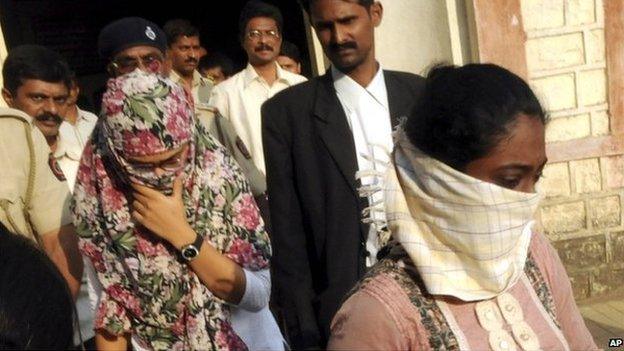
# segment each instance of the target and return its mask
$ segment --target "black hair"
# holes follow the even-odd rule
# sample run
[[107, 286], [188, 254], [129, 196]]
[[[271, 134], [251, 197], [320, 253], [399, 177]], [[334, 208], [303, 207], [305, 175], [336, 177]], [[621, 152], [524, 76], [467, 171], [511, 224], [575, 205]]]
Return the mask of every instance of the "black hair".
[[509, 136], [510, 130], [520, 114], [536, 118], [545, 124], [548, 119], [539, 101], [528, 85], [518, 76], [502, 67], [492, 64], [469, 64], [462, 67], [448, 66], [438, 66], [433, 68], [427, 76], [424, 89], [420, 98], [407, 120], [405, 127], [406, 133], [411, 142], [428, 155], [462, 172], [468, 163], [485, 156], [502, 140]]
[[215, 52], [213, 53], [209, 53], [200, 59], [198, 65], [198, 70], [210, 69], [211, 68], [220, 67], [221, 70], [226, 77], [231, 77], [234, 73], [234, 65], [231, 59], [225, 55], [219, 52]]
[[298, 63], [301, 63], [301, 59], [300, 52], [297, 46], [294, 44], [288, 41], [284, 40], [282, 43], [280, 54], [282, 56], [286, 56], [290, 58]]
[[[348, 0], [341, 0], [343, 1], [350, 2], [354, 2], [364, 7], [368, 10], [373, 4], [376, 0], [354, 0], [356, 1]], [[313, 3], [314, 3], [319, 0], [299, 0], [302, 7], [308, 14], [310, 13], [310, 9]]]
[[66, 283], [60, 272], [45, 253], [24, 237], [10, 233], [5, 227], [0, 224], [0, 349], [67, 349], [71, 347], [73, 342], [73, 301]]
[[58, 53], [45, 47], [38, 45], [22, 45], [11, 49], [4, 63], [2, 71], [4, 86], [11, 94], [15, 94], [18, 88], [23, 84], [25, 80], [33, 79], [51, 83], [63, 83], [69, 90], [71, 86], [71, 81], [73, 74], [64, 58]]
[[190, 37], [199, 36], [199, 31], [196, 27], [192, 25], [190, 21], [183, 19], [173, 19], [168, 21], [164, 24], [163, 28], [166, 38], [168, 47], [170, 47], [177, 41], [179, 37], [183, 36]]
[[249, 21], [254, 18], [261, 17], [272, 18], [276, 23], [279, 33], [282, 33], [283, 21], [283, 17], [280, 10], [275, 6], [259, 0], [252, 0], [247, 2], [241, 11], [239, 19], [239, 37], [241, 44], [244, 40], [246, 27]]

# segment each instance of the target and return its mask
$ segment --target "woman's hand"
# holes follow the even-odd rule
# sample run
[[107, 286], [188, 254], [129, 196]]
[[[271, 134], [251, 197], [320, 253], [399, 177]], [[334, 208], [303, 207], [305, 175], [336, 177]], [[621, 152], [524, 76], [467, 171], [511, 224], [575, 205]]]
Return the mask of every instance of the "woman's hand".
[[195, 238], [196, 234], [186, 220], [185, 208], [182, 199], [183, 184], [181, 175], [175, 179], [173, 186], [173, 192], [171, 196], [166, 196], [158, 191], [145, 186], [133, 183], [132, 185], [134, 200], [132, 204], [133, 208], [132, 213], [133, 218], [152, 232], [170, 243], [178, 249], [185, 245], [193, 242]]
[[[169, 242], [179, 250], [185, 245], [193, 243], [197, 235], [186, 220], [185, 210], [182, 198], [182, 180], [179, 176], [174, 182], [172, 196], [167, 196], [153, 189], [133, 183], [134, 196], [132, 216], [141, 224], [158, 236]], [[241, 267], [236, 263], [220, 253], [209, 243], [203, 244], [198, 256], [189, 263], [191, 267], [205, 286], [215, 295], [231, 303], [237, 304], [244, 295], [246, 284], [245, 275]]]

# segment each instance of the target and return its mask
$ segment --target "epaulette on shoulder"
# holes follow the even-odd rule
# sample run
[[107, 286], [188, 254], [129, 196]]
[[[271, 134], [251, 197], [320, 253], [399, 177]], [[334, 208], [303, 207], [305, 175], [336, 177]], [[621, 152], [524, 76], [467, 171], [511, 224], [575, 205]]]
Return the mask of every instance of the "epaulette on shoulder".
[[214, 86], [215, 84], [215, 83], [212, 77], [207, 77], [201, 76], [200, 81], [202, 85], [207, 85]]
[[24, 112], [20, 110], [15, 109], [6, 107], [0, 107], [0, 118], [11, 118], [19, 120], [25, 123], [31, 124], [32, 123], [32, 119], [29, 115]]

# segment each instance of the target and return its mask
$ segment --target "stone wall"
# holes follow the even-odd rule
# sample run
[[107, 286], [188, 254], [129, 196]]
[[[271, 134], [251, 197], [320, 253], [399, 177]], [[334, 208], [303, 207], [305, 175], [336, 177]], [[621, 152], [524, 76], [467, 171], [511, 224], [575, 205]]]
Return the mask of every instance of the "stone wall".
[[[611, 118], [609, 111], [604, 29], [605, 25], [603, 0], [521, 0], [523, 23], [526, 34], [526, 56], [530, 83], [548, 110], [551, 120], [546, 133], [547, 143], [553, 143], [609, 135]], [[546, 197], [540, 212], [545, 232], [552, 241], [571, 278], [576, 299], [580, 300], [621, 292], [620, 288], [624, 285], [624, 232], [622, 212], [624, 193], [624, 155], [551, 163], [546, 166], [541, 184]]]

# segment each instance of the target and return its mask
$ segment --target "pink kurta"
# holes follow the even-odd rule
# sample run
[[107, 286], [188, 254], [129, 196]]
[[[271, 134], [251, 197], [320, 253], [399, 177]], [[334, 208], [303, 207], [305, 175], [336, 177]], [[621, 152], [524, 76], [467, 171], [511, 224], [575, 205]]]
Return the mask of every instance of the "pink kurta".
[[[334, 318], [331, 328], [332, 333], [327, 349], [354, 350], [358, 349], [409, 350], [431, 350], [428, 330], [423, 326], [420, 313], [411, 301], [403, 288], [391, 276], [382, 273], [375, 276], [350, 297], [343, 305]], [[576, 306], [567, 274], [556, 252], [542, 234], [534, 234], [529, 248], [536, 264], [551, 292], [555, 307], [557, 320], [562, 329], [557, 327], [544, 308], [525, 274], [508, 292], [519, 304], [522, 317], [534, 332], [540, 350], [596, 350], [597, 348]], [[480, 308], [476, 308], [477, 302], [466, 302], [450, 298], [436, 298], [436, 303], [442, 312], [461, 349], [482, 350], [491, 350], [490, 333], [482, 324], [477, 314], [483, 312]], [[495, 343], [497, 350], [522, 349], [521, 345], [511, 338], [512, 345]], [[509, 335], [513, 335], [511, 326], [502, 318], [502, 327]], [[492, 299], [494, 304], [498, 299]]]

